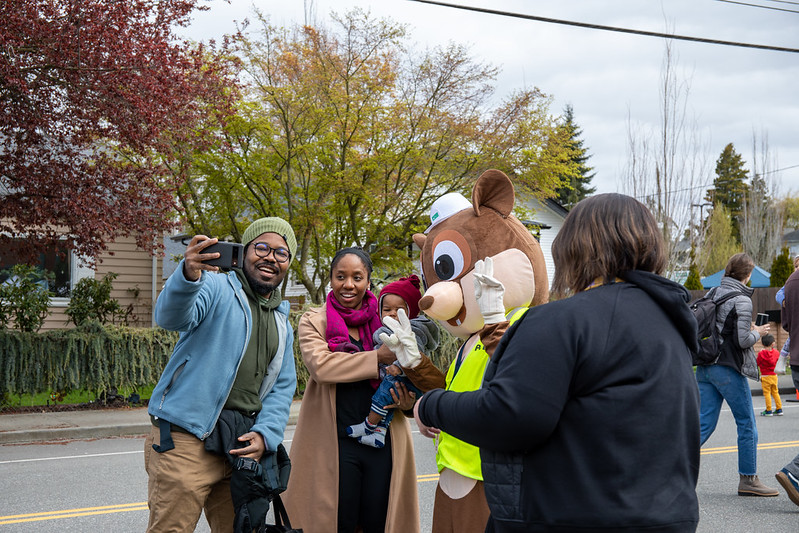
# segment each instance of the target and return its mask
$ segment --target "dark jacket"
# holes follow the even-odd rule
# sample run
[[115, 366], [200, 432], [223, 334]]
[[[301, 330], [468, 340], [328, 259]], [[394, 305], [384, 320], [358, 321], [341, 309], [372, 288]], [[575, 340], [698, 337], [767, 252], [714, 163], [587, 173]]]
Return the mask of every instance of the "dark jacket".
[[460, 394], [441, 390], [429, 391], [420, 402], [420, 420], [480, 447], [486, 495], [492, 514], [488, 531], [694, 531], [698, 522], [698, 503], [695, 491], [699, 466], [699, 397], [691, 366], [691, 350], [696, 348], [696, 323], [687, 305], [690, 296], [684, 288], [662, 277], [642, 272], [625, 273], [627, 282], [601, 286], [566, 299], [533, 308], [505, 334], [488, 366], [482, 390]]
[[[784, 286], [784, 295], [781, 324], [784, 329], [788, 332], [789, 336], [795, 339], [799, 339], [799, 270], [796, 270], [788, 279]], [[792, 341], [790, 345], [791, 359], [791, 366], [799, 365], [799, 342]]]

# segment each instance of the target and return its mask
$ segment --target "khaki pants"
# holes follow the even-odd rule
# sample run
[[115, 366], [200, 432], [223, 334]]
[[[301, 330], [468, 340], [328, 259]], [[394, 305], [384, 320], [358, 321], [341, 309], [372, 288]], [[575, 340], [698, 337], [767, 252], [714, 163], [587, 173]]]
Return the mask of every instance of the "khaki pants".
[[203, 510], [213, 533], [232, 532], [235, 514], [231, 498], [230, 487], [231, 466], [226, 458], [207, 452], [204, 448], [204, 443], [192, 435], [172, 430], [171, 435], [176, 448], [163, 453], [154, 451], [151, 444], [160, 442], [160, 432], [158, 427], [153, 427], [146, 439], [144, 453], [145, 469], [148, 475], [148, 504], [150, 511], [148, 533], [193, 532]]

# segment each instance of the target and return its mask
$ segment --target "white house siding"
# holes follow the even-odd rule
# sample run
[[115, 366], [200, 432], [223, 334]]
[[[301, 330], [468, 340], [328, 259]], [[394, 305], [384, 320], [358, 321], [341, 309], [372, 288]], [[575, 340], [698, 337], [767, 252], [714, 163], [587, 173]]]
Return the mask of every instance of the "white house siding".
[[533, 211], [532, 219], [550, 226], [550, 229], [541, 229], [539, 243], [543, 253], [546, 265], [548, 279], [551, 286], [554, 275], [554, 264], [551, 251], [553, 241], [563, 224], [567, 211], [554, 202], [543, 202], [537, 199], [533, 199], [525, 202], [525, 207]]

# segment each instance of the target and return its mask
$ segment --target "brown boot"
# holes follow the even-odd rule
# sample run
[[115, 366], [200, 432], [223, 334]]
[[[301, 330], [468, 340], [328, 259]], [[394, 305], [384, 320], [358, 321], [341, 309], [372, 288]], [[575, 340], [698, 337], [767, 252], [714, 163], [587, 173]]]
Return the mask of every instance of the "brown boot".
[[738, 496], [753, 496], [770, 497], [779, 495], [779, 491], [775, 489], [768, 487], [761, 483], [757, 475], [748, 476], [746, 475], [740, 475], [740, 480], [738, 488]]

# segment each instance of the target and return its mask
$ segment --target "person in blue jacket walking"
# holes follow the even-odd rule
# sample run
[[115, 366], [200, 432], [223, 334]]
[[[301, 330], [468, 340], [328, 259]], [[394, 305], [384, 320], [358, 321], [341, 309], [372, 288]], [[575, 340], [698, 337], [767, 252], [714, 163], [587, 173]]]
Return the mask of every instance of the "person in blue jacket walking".
[[202, 261], [218, 257], [216, 253], [203, 254], [203, 250], [218, 241], [200, 234], [193, 238], [174, 274], [168, 280], [155, 305], [155, 321], [163, 328], [180, 332], [179, 340], [152, 394], [147, 410], [154, 426], [145, 443], [145, 468], [148, 474], [149, 532], [174, 531], [193, 531], [203, 509], [212, 532], [233, 531], [235, 513], [230, 491], [231, 465], [227, 457], [206, 451], [204, 442], [214, 429], [224, 408], [244, 416], [251, 428], [236, 439], [241, 446], [229, 451], [230, 455], [258, 460], [267, 452], [274, 452], [283, 439], [296, 386], [296, 373], [293, 352], [293, 330], [289, 322], [289, 302], [282, 300], [280, 288], [297, 248], [295, 235], [289, 223], [277, 216], [255, 220], [244, 232], [241, 243], [245, 245], [243, 267], [224, 273]]

